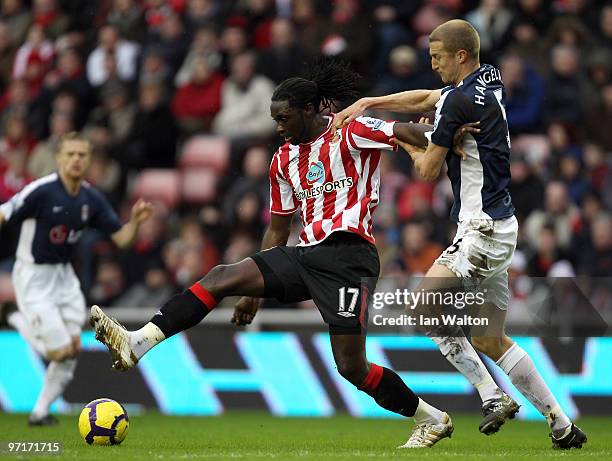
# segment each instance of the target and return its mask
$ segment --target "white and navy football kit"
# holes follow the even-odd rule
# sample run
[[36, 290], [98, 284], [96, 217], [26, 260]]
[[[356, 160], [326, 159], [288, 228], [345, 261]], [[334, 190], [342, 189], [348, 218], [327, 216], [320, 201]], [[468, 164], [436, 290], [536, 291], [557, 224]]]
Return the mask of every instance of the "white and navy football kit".
[[297, 145], [285, 144], [274, 154], [270, 168], [270, 210], [272, 214], [289, 215], [300, 209], [303, 228], [296, 247], [279, 246], [252, 256], [264, 276], [265, 297], [274, 297], [283, 302], [295, 302], [308, 299], [314, 300], [325, 322], [329, 324], [331, 333], [361, 334], [367, 323], [367, 305], [369, 296], [374, 291], [380, 267], [372, 230], [372, 220], [379, 198], [380, 160], [381, 150], [397, 150], [391, 142], [394, 123], [367, 117], [360, 117], [341, 129], [333, 130], [333, 115], [328, 120], [328, 129], [311, 143]]
[[7, 221], [21, 224], [15, 264], [12, 276], [18, 307], [26, 317], [34, 333], [48, 350], [57, 350], [70, 344], [71, 337], [79, 335], [86, 316], [85, 301], [77, 278], [70, 263], [73, 247], [79, 240], [85, 227], [94, 227], [109, 236], [121, 228], [118, 217], [102, 194], [83, 181], [77, 196], [70, 196], [56, 172], [31, 183], [7, 202], [0, 206], [0, 211]]
[[[456, 86], [445, 87], [436, 106], [434, 130], [426, 135], [434, 144], [451, 149], [446, 156], [447, 168], [453, 191], [454, 201], [451, 211], [451, 219], [458, 223], [457, 233], [452, 245], [443, 252], [436, 262], [446, 266], [459, 277], [467, 281], [472, 278], [486, 281], [479, 285], [488, 289], [490, 300], [501, 309], [507, 308], [509, 297], [507, 273], [516, 245], [518, 228], [508, 187], [510, 179], [510, 139], [504, 106], [505, 92], [499, 70], [490, 65], [483, 65]], [[452, 151], [453, 139], [456, 130], [464, 123], [480, 121], [480, 132], [466, 135], [463, 146], [468, 158], [464, 161]]]

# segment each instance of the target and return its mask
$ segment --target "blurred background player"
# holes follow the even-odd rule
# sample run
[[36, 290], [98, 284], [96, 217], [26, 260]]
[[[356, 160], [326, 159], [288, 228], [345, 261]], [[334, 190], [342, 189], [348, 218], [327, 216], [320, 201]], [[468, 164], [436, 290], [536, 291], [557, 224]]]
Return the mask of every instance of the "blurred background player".
[[[232, 321], [239, 325], [250, 324], [264, 296], [286, 303], [313, 299], [329, 328], [331, 345], [338, 372], [351, 383], [374, 398], [381, 407], [406, 417], [414, 417], [417, 426], [404, 448], [430, 447], [440, 440], [451, 435], [453, 427], [449, 416], [418, 398], [394, 371], [367, 361], [365, 350], [368, 302], [378, 280], [380, 264], [372, 231], [373, 213], [378, 203], [380, 150], [395, 150], [390, 138], [395, 136], [407, 142], [417, 142], [427, 127], [418, 124], [396, 123], [362, 116], [340, 131], [334, 130], [333, 115], [325, 116], [320, 111], [332, 108], [334, 100], [346, 100], [356, 95], [355, 85], [359, 77], [341, 61], [325, 60], [315, 67], [311, 78], [291, 78], [282, 82], [274, 91], [270, 112], [285, 143], [274, 155], [270, 169], [271, 221], [261, 246], [262, 251], [235, 264], [217, 266], [185, 292], [170, 298], [145, 327], [130, 333], [104, 314], [98, 306], [92, 306], [91, 322], [99, 340], [108, 346], [116, 369], [130, 369], [152, 347], [173, 335], [196, 325], [226, 296], [246, 296], [237, 303]], [[287, 246], [293, 215], [300, 208], [303, 227], [298, 246]]]
[[72, 379], [80, 346], [80, 334], [85, 318], [85, 300], [70, 261], [72, 250], [86, 227], [96, 228], [111, 238], [116, 245], [122, 248], [129, 246], [133, 240], [140, 224], [152, 214], [151, 204], [139, 199], [132, 208], [130, 220], [123, 226], [104, 196], [83, 180], [91, 160], [91, 147], [89, 141], [76, 132], [71, 132], [61, 137], [56, 155], [58, 171], [32, 182], [0, 207], [0, 226], [6, 222], [21, 226], [15, 263], [12, 275], [18, 310], [7, 314], [7, 320], [42, 357], [49, 361], [43, 386], [29, 419], [29, 425], [42, 426], [57, 424], [57, 419], [49, 413], [49, 407], [63, 392]]
[[[484, 332], [472, 331], [472, 343], [478, 350], [487, 355], [506, 373], [517, 388], [545, 417], [551, 429], [553, 448], [581, 448], [587, 436], [569, 420], [526, 352], [504, 333], [504, 325], [509, 300], [508, 271], [517, 242], [518, 226], [508, 187], [510, 180], [510, 138], [504, 105], [504, 89], [499, 70], [488, 64], [480, 65], [480, 38], [473, 26], [464, 20], [451, 20], [437, 27], [429, 36], [432, 68], [447, 86], [440, 90], [416, 90], [379, 97], [361, 99], [338, 115], [335, 121], [338, 126], [349, 123], [369, 108], [381, 108], [401, 112], [428, 112], [436, 109], [433, 130], [426, 135], [429, 141], [427, 149], [396, 141], [409, 152], [420, 175], [429, 182], [437, 179], [446, 160], [454, 197], [451, 219], [459, 225], [452, 245], [444, 251], [429, 270], [420, 288], [428, 290], [449, 290], [459, 284], [468, 290], [477, 281], [478, 289], [485, 290], [492, 311], [486, 315], [494, 329]], [[476, 387], [483, 402], [483, 419], [478, 429], [487, 435], [496, 432], [506, 419], [514, 417], [520, 407], [497, 386], [483, 363], [459, 328], [443, 335], [431, 334], [444, 356]], [[455, 130], [465, 123], [480, 121], [480, 131], [466, 138], [465, 155], [461, 158], [453, 153], [453, 138]]]

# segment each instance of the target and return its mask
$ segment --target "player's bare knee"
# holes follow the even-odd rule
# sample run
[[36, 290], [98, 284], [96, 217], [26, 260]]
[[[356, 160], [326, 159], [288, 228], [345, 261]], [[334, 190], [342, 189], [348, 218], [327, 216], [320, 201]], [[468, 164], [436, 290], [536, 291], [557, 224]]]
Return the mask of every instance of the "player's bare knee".
[[50, 351], [47, 352], [46, 359], [50, 361], [55, 361], [60, 362], [73, 357], [73, 353], [74, 354], [72, 345], [63, 348]]
[[472, 343], [475, 348], [480, 352], [495, 360], [496, 360], [503, 355], [503, 338], [497, 337], [490, 337], [484, 336], [480, 337], [474, 336], [476, 337], [472, 337]]
[[337, 360], [336, 362], [338, 371], [340, 375], [348, 381], [357, 386], [361, 385], [368, 373], [366, 364], [361, 361], [353, 360]]
[[228, 272], [229, 266], [227, 265], [221, 264], [212, 268], [199, 282], [210, 293], [217, 298], [222, 297], [222, 293], [228, 289], [230, 285], [228, 282]]

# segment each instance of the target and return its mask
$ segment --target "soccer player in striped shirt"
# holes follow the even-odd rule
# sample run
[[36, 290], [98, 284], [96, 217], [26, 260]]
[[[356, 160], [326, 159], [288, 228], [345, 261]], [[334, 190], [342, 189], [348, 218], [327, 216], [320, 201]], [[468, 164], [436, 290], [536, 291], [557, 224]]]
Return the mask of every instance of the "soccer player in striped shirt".
[[[263, 238], [262, 251], [236, 264], [217, 266], [185, 292], [170, 299], [150, 321], [138, 331], [128, 332], [109, 318], [96, 306], [92, 306], [91, 321], [99, 339], [109, 347], [117, 370], [131, 368], [151, 348], [165, 339], [197, 324], [226, 296], [246, 296], [237, 303], [232, 321], [240, 326], [251, 322], [263, 297], [274, 297], [285, 303], [313, 299], [329, 329], [332, 349], [339, 373], [351, 383], [374, 398], [381, 407], [407, 417], [414, 417], [417, 426], [404, 447], [429, 447], [452, 433], [453, 427], [449, 416], [416, 396], [393, 370], [368, 362], [365, 351], [365, 336], [368, 301], [375, 288], [379, 273], [379, 260], [372, 231], [372, 219], [379, 200], [379, 163], [382, 150], [395, 151], [394, 137], [417, 144], [428, 127], [417, 124], [395, 123], [362, 116], [340, 130], [334, 130], [333, 115], [324, 116], [320, 110], [331, 108], [333, 100], [345, 100], [356, 96], [355, 86], [358, 76], [344, 64], [325, 60], [314, 68], [310, 79], [290, 78], [276, 88], [272, 98], [271, 114], [277, 125], [277, 133], [287, 141], [274, 155], [270, 166], [271, 222]], [[290, 231], [292, 215], [299, 210], [303, 226], [297, 247], [286, 246]]]

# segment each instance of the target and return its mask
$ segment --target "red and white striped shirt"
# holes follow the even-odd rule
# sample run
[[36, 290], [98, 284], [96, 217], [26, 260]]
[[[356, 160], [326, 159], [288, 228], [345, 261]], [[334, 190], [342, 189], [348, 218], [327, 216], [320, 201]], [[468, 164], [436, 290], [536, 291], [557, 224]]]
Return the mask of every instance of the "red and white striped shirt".
[[380, 150], [396, 150], [396, 146], [391, 143], [394, 123], [367, 117], [360, 117], [341, 129], [334, 132], [332, 113], [327, 130], [311, 143], [295, 145], [287, 143], [275, 151], [270, 168], [270, 211], [274, 214], [284, 215], [291, 214], [300, 208], [303, 227], [297, 246], [307, 246], [320, 243], [332, 233], [338, 231], [347, 231], [356, 233], [372, 243], [376, 243], [372, 234], [372, 217], [379, 200]]

